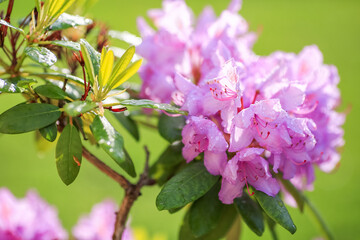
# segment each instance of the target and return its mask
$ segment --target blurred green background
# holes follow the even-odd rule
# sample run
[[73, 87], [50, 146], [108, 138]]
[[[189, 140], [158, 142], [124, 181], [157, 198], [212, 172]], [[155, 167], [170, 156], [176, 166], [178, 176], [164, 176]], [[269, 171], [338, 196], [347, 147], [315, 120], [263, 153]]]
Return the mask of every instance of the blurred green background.
[[[340, 87], [343, 99], [342, 109], [352, 106], [344, 127], [346, 144], [342, 155], [341, 166], [338, 171], [330, 175], [318, 172], [314, 191], [306, 194], [319, 209], [337, 239], [360, 239], [360, 234], [357, 228], [360, 222], [360, 186], [357, 172], [360, 166], [358, 155], [360, 131], [359, 123], [360, 55], [360, 0], [305, 0], [299, 1], [277, 0], [244, 0], [243, 8], [240, 13], [247, 19], [253, 30], [264, 29], [255, 47], [256, 54], [268, 54], [276, 50], [299, 52], [305, 45], [317, 44], [324, 54], [325, 63], [337, 65], [341, 79]], [[19, 135], [0, 135], [0, 186], [8, 187], [16, 196], [23, 197], [28, 189], [36, 189], [48, 202], [57, 207], [63, 224], [69, 231], [81, 214], [89, 212], [93, 204], [110, 197], [118, 201], [122, 198], [123, 192], [118, 185], [87, 162], [83, 161], [82, 168], [76, 181], [69, 186], [65, 186], [57, 175], [53, 149], [41, 157], [37, 153], [33, 133]], [[150, 236], [159, 233], [165, 234], [169, 240], [176, 239], [184, 211], [171, 215], [166, 212], [158, 212], [155, 206], [155, 197], [159, 191], [159, 187], [144, 188], [141, 196], [134, 206], [131, 213], [131, 227], [144, 228]], [[104, 21], [113, 29], [130, 31], [137, 34], [135, 21], [137, 16], [145, 16], [148, 9], [161, 7], [161, 0], [99, 0], [97, 4], [89, 10], [89, 16]], [[118, 129], [126, 139], [126, 145], [137, 167], [137, 171], [141, 172], [145, 156], [142, 148], [145, 143], [151, 151], [151, 161], [155, 160], [166, 146], [166, 142], [150, 129], [141, 128], [141, 140], [138, 144], [118, 125]], [[289, 209], [298, 230], [293, 236], [277, 226], [280, 239], [313, 239], [321, 234], [307, 212], [300, 214], [297, 209]], [[193, 0], [188, 2], [197, 15], [205, 5], [212, 5], [217, 13], [226, 8], [229, 1], [209, 0]], [[13, 20], [30, 11], [34, 1], [25, 0], [15, 0]], [[1, 94], [0, 112], [4, 111], [14, 104], [22, 101], [21, 97]], [[107, 163], [120, 171], [102, 151], [90, 149]], [[241, 239], [259, 239], [244, 226]], [[269, 231], [265, 232], [263, 239], [270, 239]], [[0, 7], [4, 9], [4, 2]]]

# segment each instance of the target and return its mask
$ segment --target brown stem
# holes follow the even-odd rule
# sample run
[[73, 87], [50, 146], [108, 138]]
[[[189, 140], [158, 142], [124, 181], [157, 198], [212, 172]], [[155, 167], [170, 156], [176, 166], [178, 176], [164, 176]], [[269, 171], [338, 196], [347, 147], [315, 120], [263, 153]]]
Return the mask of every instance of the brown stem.
[[118, 183], [119, 183], [122, 188], [126, 190], [130, 187], [131, 183], [123, 176], [118, 173], [112, 169], [104, 163], [94, 155], [88, 151], [84, 146], [82, 154], [85, 158], [102, 172], [104, 173], [114, 180]]
[[146, 146], [144, 148], [146, 153], [146, 157], [145, 166], [143, 173], [141, 175], [137, 184], [130, 184], [128, 189], [126, 190], [125, 191], [125, 196], [120, 206], [120, 208], [116, 215], [115, 229], [113, 235], [113, 240], [121, 240], [121, 238], [126, 226], [126, 223], [130, 210], [134, 203], [137, 198], [141, 195], [140, 191], [143, 186], [150, 185], [152, 185], [156, 182], [150, 178], [149, 177], [149, 152]]
[[126, 222], [131, 208], [136, 200], [141, 194], [140, 191], [143, 186], [152, 185], [156, 182], [149, 177], [149, 157], [150, 155], [147, 147], [145, 145], [146, 158], [144, 170], [139, 179], [137, 184], [131, 184], [126, 178], [119, 174], [108, 166], [95, 156], [88, 151], [84, 146], [83, 149], [83, 157], [87, 159], [91, 163], [101, 171], [120, 184], [120, 185], [125, 191], [125, 196], [116, 215], [115, 229], [113, 235], [113, 240], [121, 240], [121, 238], [126, 226]]

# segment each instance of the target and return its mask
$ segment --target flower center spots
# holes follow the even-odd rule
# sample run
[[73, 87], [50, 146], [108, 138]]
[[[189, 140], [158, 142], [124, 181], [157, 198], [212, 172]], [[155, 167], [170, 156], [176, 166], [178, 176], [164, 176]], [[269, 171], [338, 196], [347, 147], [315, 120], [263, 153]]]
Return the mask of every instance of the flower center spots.
[[214, 98], [221, 101], [226, 101], [237, 97], [237, 93], [235, 85], [226, 78], [225, 77], [221, 79], [215, 79], [207, 82], [207, 84], [212, 85], [214, 86], [210, 87], [210, 90]]
[[194, 134], [192, 140], [188, 142], [191, 144], [195, 147], [195, 151], [200, 153], [201, 152], [205, 151], [208, 147], [209, 143], [209, 141], [206, 135], [200, 134]]

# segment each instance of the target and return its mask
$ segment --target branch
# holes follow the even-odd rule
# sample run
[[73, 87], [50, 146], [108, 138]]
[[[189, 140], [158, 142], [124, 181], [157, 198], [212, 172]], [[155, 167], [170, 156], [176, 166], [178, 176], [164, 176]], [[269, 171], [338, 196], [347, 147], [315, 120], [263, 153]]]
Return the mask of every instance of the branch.
[[144, 150], [145, 148], [146, 157], [144, 170], [139, 179], [137, 183], [138, 184], [130, 184], [129, 188], [125, 191], [125, 196], [120, 206], [120, 210], [116, 213], [116, 217], [115, 228], [113, 236], [113, 240], [120, 240], [125, 229], [127, 219], [131, 208], [137, 198], [141, 195], [140, 191], [143, 186], [150, 185], [154, 185], [155, 181], [149, 178], [149, 159], [150, 155], [147, 147], [145, 145]]
[[91, 153], [84, 147], [83, 146], [83, 150], [82, 155], [91, 163], [101, 171], [120, 184], [121, 187], [126, 191], [129, 189], [132, 184], [123, 176], [118, 173], [112, 169], [99, 159]]

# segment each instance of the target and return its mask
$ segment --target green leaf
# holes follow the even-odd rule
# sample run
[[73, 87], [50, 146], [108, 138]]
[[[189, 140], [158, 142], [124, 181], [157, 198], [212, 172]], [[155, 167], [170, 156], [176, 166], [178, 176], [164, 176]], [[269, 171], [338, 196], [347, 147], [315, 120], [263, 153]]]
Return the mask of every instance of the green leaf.
[[234, 199], [234, 203], [235, 205], [242, 218], [248, 226], [253, 232], [259, 236], [263, 236], [262, 235], [264, 231], [264, 221], [263, 214], [261, 209], [256, 202], [251, 199], [247, 194], [243, 193], [242, 197]]
[[57, 127], [55, 123], [53, 123], [43, 128], [39, 129], [39, 131], [43, 137], [45, 139], [50, 142], [52, 142], [56, 140], [57, 134]]
[[182, 207], [171, 209], [170, 209], [167, 211], [171, 214], [173, 214], [179, 211], [185, 207], [186, 206], [182, 206]]
[[0, 93], [21, 93], [22, 91], [17, 85], [17, 84], [7, 79], [0, 79]]
[[286, 180], [281, 177], [279, 177], [279, 178], [282, 184], [288, 192], [292, 195], [296, 202], [301, 212], [303, 212], [305, 200], [303, 194], [288, 180]]
[[8, 0], [0, 0], [0, 3], [2, 3]]
[[46, 67], [50, 67], [50, 66], [54, 65], [57, 60], [57, 59], [56, 55], [46, 48], [44, 47], [37, 47], [31, 46], [33, 47], [26, 47], [25, 49], [25, 53], [29, 58], [38, 63]]
[[70, 116], [75, 117], [79, 115], [90, 111], [96, 108], [97, 107], [97, 103], [96, 102], [88, 101], [75, 101], [73, 102], [67, 103], [64, 107], [64, 111]]
[[37, 76], [45, 79], [54, 80], [62, 80], [66, 79], [70, 80], [78, 85], [84, 86], [84, 80], [75, 76], [69, 74], [59, 73], [31, 73], [28, 75]]
[[2, 19], [0, 19], [0, 25], [4, 25], [11, 28], [15, 29], [15, 30], [20, 32], [21, 34], [25, 36], [26, 35], [23, 29], [13, 26], [4, 20]]
[[29, 89], [29, 86], [34, 84], [38, 82], [37, 81], [32, 79], [28, 79], [21, 77], [17, 77], [6, 79], [0, 79], [0, 93], [20, 93], [24, 91], [25, 89]]
[[140, 139], [138, 126], [134, 120], [132, 119], [130, 115], [125, 115], [124, 111], [123, 113], [113, 113], [116, 118], [125, 129], [138, 141]]
[[99, 74], [100, 64], [100, 60], [101, 54], [94, 49], [85, 39], [81, 39], [80, 41], [80, 45], [83, 56], [84, 57], [85, 65], [89, 79], [89, 81], [93, 84], [95, 79]]
[[60, 117], [61, 113], [59, 110], [59, 108], [53, 105], [47, 104], [33, 103], [35, 104], [22, 104], [11, 108], [0, 115], [0, 133], [13, 134], [28, 132], [42, 128], [47, 126], [56, 121]]
[[94, 119], [91, 126], [91, 130], [95, 138], [98, 143], [117, 164], [127, 172], [130, 176], [135, 177], [136, 175], [135, 169], [133, 163], [130, 158], [126, 152], [124, 148], [124, 141], [122, 136], [117, 132], [106, 118], [97, 115]]
[[51, 44], [54, 45], [64, 47], [74, 51], [80, 51], [80, 44], [76, 42], [60, 40], [55, 40], [57, 41], [51, 41]]
[[[74, 84], [70, 82], [67, 82], [65, 89], [65, 92], [68, 97], [72, 99], [80, 99], [83, 94], [84, 88]], [[49, 82], [54, 85], [60, 87], [58, 88], [63, 88], [64, 84], [64, 82], [63, 81], [53, 80], [50, 79]]]
[[67, 96], [65, 92], [60, 88], [54, 85], [50, 84], [45, 84], [47, 85], [41, 85], [35, 88], [34, 91], [38, 94], [48, 98], [55, 99], [65, 99]]
[[165, 112], [177, 114], [187, 115], [187, 111], [183, 111], [176, 107], [169, 104], [159, 103], [154, 102], [150, 100], [142, 99], [140, 100], [130, 99], [128, 100], [120, 100], [120, 104], [124, 106], [130, 106], [148, 108], [162, 110], [167, 111]]
[[180, 207], [185, 205], [199, 198], [209, 191], [219, 178], [218, 176], [214, 176], [210, 174], [204, 166], [203, 162], [199, 162], [190, 164], [167, 182], [164, 186], [160, 193], [157, 197], [156, 201], [156, 205], [159, 210], [167, 210]]
[[58, 173], [62, 181], [67, 185], [71, 184], [76, 178], [79, 172], [82, 159], [82, 145], [79, 133], [76, 127], [69, 124], [65, 126], [65, 127], [58, 141], [56, 148], [56, 162]]
[[218, 194], [220, 190], [220, 184], [217, 184], [212, 187], [213, 188], [202, 197], [195, 201], [192, 205], [189, 211], [189, 222], [192, 233], [195, 237], [199, 237], [203, 236], [208, 233], [216, 227], [219, 223], [220, 217], [225, 205], [221, 203], [219, 199]]
[[266, 194], [260, 191], [255, 190], [255, 197], [259, 203], [262, 208], [269, 217], [289, 231], [293, 235], [296, 231], [296, 227], [293, 222], [283, 202], [278, 195], [274, 197], [269, 196]]
[[37, 83], [37, 81], [33, 79], [31, 79], [20, 77], [14, 77], [16, 78], [12, 78], [11, 81], [16, 82], [17, 86], [21, 88], [24, 88], [29, 89], [30, 87], [31, 86]]
[[64, 13], [59, 16], [59, 17], [49, 28], [49, 30], [54, 31], [61, 30], [78, 26], [89, 25], [93, 23], [94, 22], [90, 19], [84, 17], [72, 15], [65, 13]]
[[[203, 236], [196, 238], [192, 233], [189, 219], [190, 217], [189, 210], [187, 213], [184, 218], [184, 221], [181, 227], [179, 235], [179, 239], [182, 240], [216, 240], [220, 239], [226, 235], [229, 231], [232, 226], [237, 215], [233, 205], [223, 205], [223, 209], [220, 216], [219, 215], [218, 223], [211, 231]], [[203, 219], [204, 222], [207, 219]]]
[[159, 117], [158, 127], [160, 135], [165, 139], [171, 143], [175, 141], [183, 139], [182, 138], [182, 130], [185, 125], [186, 124], [185, 119], [183, 116], [177, 117], [172, 117], [168, 116], [165, 114], [161, 114], [160, 119]]
[[185, 215], [181, 227], [180, 225], [179, 238], [177, 239], [182, 240], [195, 240], [200, 238], [196, 238], [192, 233], [189, 222], [189, 210]]
[[173, 144], [168, 147], [161, 155], [157, 161], [151, 166], [150, 170], [150, 174], [151, 178], [156, 180], [157, 184], [161, 186], [171, 177], [175, 174], [176, 171], [182, 163], [186, 163], [182, 155], [182, 151], [181, 150], [183, 146], [183, 144]]

